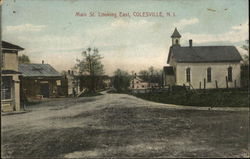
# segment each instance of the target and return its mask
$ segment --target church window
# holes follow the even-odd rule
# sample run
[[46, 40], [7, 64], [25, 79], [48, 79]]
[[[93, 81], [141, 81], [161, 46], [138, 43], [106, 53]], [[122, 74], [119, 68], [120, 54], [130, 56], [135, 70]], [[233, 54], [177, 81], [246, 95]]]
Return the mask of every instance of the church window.
[[211, 82], [212, 79], [211, 74], [211, 68], [209, 68], [211, 67], [207, 68], [207, 82]]
[[228, 81], [231, 82], [232, 82], [232, 69], [231, 65], [228, 69]]
[[186, 82], [191, 82], [191, 70], [192, 69], [188, 68], [186, 70]]

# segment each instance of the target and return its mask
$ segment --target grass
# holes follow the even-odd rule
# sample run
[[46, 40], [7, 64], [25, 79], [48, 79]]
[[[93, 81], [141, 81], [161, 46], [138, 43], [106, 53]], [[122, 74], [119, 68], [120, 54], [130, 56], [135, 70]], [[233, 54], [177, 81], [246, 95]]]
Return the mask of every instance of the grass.
[[205, 90], [201, 91], [197, 91], [195, 92], [187, 91], [183, 91], [171, 92], [159, 93], [133, 94], [137, 97], [144, 99], [161, 103], [172, 104], [182, 105], [195, 106], [208, 106], [217, 107], [215, 106], [224, 107], [248, 107], [249, 105], [248, 91], [232, 90], [209, 90], [203, 91]]

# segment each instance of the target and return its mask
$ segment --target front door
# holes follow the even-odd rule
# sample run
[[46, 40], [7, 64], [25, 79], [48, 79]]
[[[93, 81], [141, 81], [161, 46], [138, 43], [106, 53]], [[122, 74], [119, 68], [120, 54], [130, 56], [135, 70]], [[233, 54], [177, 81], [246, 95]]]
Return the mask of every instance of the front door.
[[42, 96], [43, 94], [43, 97], [48, 98], [49, 98], [49, 84], [47, 83], [41, 83], [40, 92]]

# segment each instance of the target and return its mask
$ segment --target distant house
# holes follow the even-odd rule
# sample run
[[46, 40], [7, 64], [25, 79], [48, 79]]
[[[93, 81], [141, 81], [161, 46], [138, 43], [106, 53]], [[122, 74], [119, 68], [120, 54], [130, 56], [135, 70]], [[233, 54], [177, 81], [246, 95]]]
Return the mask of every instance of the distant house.
[[22, 47], [15, 45], [5, 41], [2, 41], [2, 60], [1, 62], [2, 72], [1, 95], [1, 111], [19, 111], [20, 109], [20, 82], [19, 77], [21, 74], [18, 70], [18, 52], [24, 50]]
[[68, 94], [69, 96], [73, 96], [77, 95], [80, 91], [79, 83], [79, 79], [77, 77], [74, 73], [75, 72], [71, 70], [67, 70], [69, 71], [66, 73], [66, 76], [68, 80]]
[[64, 76], [60, 75], [53, 67], [48, 64], [41, 63], [43, 64], [20, 64], [19, 66], [19, 70], [22, 74], [21, 83], [21, 88], [22, 93], [24, 93], [27, 98], [37, 98], [37, 99], [54, 97], [67, 96], [68, 93], [67, 80]]
[[170, 47], [167, 62], [170, 65], [164, 67], [164, 78], [165, 76], [164, 85], [185, 85], [190, 86], [196, 89], [201, 88], [221, 88], [240, 87], [240, 62], [242, 59], [237, 49], [233, 46], [193, 46], [192, 41], [193, 40], [189, 40], [189, 46], [180, 46], [180, 40], [181, 36], [176, 27], [171, 37], [172, 39], [172, 46]]
[[154, 77], [149, 78], [141, 77], [140, 77], [136, 75], [131, 79], [130, 83], [130, 87], [129, 85], [130, 90], [134, 93], [145, 93], [149, 91], [149, 89], [154, 88], [160, 87], [159, 86], [159, 79]]

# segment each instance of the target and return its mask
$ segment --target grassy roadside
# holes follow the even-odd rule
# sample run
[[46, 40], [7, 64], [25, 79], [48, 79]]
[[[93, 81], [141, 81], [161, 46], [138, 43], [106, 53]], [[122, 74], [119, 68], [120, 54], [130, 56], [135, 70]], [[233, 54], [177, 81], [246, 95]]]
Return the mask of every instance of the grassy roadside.
[[85, 93], [79, 97], [90, 97], [102, 95], [101, 93], [97, 92], [89, 92]]
[[147, 100], [161, 103], [172, 104], [183, 105], [194, 106], [198, 106], [227, 107], [248, 107], [249, 105], [249, 100], [248, 93], [247, 91], [233, 90], [207, 90], [205, 91], [192, 92], [188, 91], [169, 92], [159, 93], [149, 93], [133, 94], [134, 96]]

